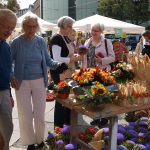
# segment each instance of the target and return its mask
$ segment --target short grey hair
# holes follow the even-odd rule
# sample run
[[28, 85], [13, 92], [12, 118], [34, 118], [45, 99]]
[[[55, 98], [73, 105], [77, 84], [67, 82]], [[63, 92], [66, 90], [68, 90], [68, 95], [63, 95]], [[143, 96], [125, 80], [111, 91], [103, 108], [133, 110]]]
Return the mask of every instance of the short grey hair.
[[60, 28], [64, 28], [69, 25], [74, 25], [72, 24], [76, 21], [75, 20], [68, 16], [64, 16], [60, 18], [59, 18], [57, 22], [58, 27]]
[[37, 32], [40, 32], [40, 26], [38, 21], [38, 17], [36, 15], [32, 14], [32, 15], [25, 16], [22, 22], [22, 30], [24, 33], [24, 25], [30, 21], [31, 20], [32, 20], [36, 21], [37, 25]]
[[92, 28], [90, 29], [95, 28], [101, 31], [102, 32], [103, 32], [105, 28], [104, 29], [104, 24], [98, 23], [93, 24], [91, 27]]
[[3, 18], [8, 19], [6, 18], [11, 19], [17, 21], [17, 18], [14, 12], [8, 9], [0, 9], [0, 19]]

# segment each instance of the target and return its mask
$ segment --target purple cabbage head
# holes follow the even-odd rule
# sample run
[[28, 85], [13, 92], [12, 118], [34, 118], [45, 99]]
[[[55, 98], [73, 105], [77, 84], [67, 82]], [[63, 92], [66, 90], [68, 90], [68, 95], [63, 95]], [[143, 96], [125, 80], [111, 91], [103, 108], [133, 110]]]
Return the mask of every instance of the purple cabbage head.
[[120, 133], [125, 134], [126, 132], [126, 131], [125, 127], [121, 126], [118, 126], [118, 133]]
[[137, 122], [129, 122], [129, 126], [130, 125], [134, 127], [136, 127], [138, 125]]
[[132, 140], [126, 140], [126, 143], [133, 145], [135, 145], [135, 142]]
[[46, 138], [50, 139], [55, 138], [56, 134], [54, 131], [53, 133], [49, 133], [48, 137]]
[[121, 144], [121, 141], [122, 143], [125, 139], [124, 135], [121, 133], [117, 133], [117, 143], [120, 144]]
[[119, 145], [118, 148], [118, 150], [129, 150], [123, 145]]
[[133, 130], [128, 130], [126, 133], [128, 137], [128, 138], [132, 139], [130, 138], [134, 138], [138, 137], [138, 132], [137, 132]]
[[61, 131], [62, 134], [65, 134], [70, 133], [70, 126], [64, 126]]
[[63, 140], [58, 140], [58, 142], [57, 140], [55, 144], [58, 145], [63, 145], [64, 144]]
[[103, 132], [104, 136], [110, 135], [109, 134], [109, 128], [103, 128]]
[[144, 126], [147, 127], [148, 126], [148, 122], [144, 121], [140, 121], [139, 124], [140, 126]]
[[65, 150], [77, 150], [77, 145], [75, 144], [69, 144], [65, 145]]
[[148, 121], [148, 117], [141, 117], [140, 120], [143, 121]]
[[126, 125], [126, 130], [134, 130], [134, 126], [130, 125], [128, 125], [127, 127]]
[[137, 144], [135, 150], [136, 148], [142, 150], [146, 150], [146, 146], [142, 144]]
[[143, 127], [140, 127], [136, 130], [139, 132], [144, 133], [148, 133], [148, 130], [147, 129]]

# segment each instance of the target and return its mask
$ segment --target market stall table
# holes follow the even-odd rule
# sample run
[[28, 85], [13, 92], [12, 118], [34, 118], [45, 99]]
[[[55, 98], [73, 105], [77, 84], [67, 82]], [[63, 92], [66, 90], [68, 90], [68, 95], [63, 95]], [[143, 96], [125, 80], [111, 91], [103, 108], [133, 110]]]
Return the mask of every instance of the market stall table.
[[133, 105], [133, 107], [124, 107], [112, 104], [105, 104], [103, 109], [102, 110], [94, 111], [95, 110], [85, 108], [81, 103], [82, 102], [77, 101], [73, 94], [70, 94], [69, 98], [64, 100], [56, 98], [56, 100], [64, 106], [70, 109], [71, 111], [71, 143], [77, 143], [83, 147], [87, 150], [95, 150], [93, 147], [85, 143], [78, 138], [77, 135], [76, 129], [77, 125], [78, 113], [82, 114], [94, 119], [98, 119], [107, 117], [110, 121], [109, 126], [110, 135], [109, 144], [109, 150], [117, 150], [117, 139], [118, 123], [118, 119], [117, 115], [134, 111], [145, 109], [150, 107], [150, 104], [146, 105], [139, 106]]

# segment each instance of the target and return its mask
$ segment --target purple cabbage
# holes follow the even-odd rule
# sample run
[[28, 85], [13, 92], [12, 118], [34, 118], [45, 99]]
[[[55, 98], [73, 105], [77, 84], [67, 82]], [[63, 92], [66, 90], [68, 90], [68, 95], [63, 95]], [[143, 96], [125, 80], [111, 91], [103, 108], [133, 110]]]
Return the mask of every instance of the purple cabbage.
[[136, 146], [137, 150], [139, 148], [141, 150], [146, 150], [146, 146], [142, 144], [137, 144]]
[[136, 130], [139, 132], [144, 133], [148, 133], [148, 130], [147, 129], [143, 127], [140, 127]]
[[150, 150], [150, 142], [144, 144], [146, 148], [146, 150]]
[[144, 126], [147, 127], [148, 126], [148, 122], [144, 121], [140, 121], [139, 124], [140, 126]]
[[118, 126], [118, 133], [120, 133], [125, 134], [126, 132], [126, 131], [125, 127], [121, 126]]
[[58, 142], [57, 140], [55, 144], [58, 145], [63, 145], [64, 144], [63, 140], [58, 140]]
[[70, 126], [64, 126], [61, 131], [62, 134], [66, 134], [70, 133]]
[[53, 133], [49, 133], [48, 137], [46, 138], [49, 139], [55, 138], [56, 134], [55, 132]]
[[128, 143], [132, 145], [135, 145], [135, 142], [132, 140], [126, 140], [126, 143]]
[[124, 135], [121, 133], [117, 133], [117, 143], [120, 144], [121, 144], [121, 141], [122, 143], [125, 139]]
[[134, 127], [136, 127], [138, 125], [137, 122], [129, 122], [129, 126], [130, 125]]
[[104, 136], [110, 135], [109, 134], [109, 128], [103, 128], [103, 132]]
[[127, 127], [126, 125], [126, 130], [134, 130], [134, 126], [130, 125], [128, 125]]
[[77, 150], [77, 145], [75, 144], [69, 144], [65, 145], [65, 150]]
[[140, 120], [143, 121], [148, 121], [148, 117], [141, 117]]
[[126, 136], [130, 138], [134, 138], [138, 137], [138, 132], [137, 132], [134, 130], [129, 130], [125, 133], [128, 135]]
[[126, 147], [123, 145], [119, 145], [118, 148], [118, 150], [128, 150], [127, 147]]

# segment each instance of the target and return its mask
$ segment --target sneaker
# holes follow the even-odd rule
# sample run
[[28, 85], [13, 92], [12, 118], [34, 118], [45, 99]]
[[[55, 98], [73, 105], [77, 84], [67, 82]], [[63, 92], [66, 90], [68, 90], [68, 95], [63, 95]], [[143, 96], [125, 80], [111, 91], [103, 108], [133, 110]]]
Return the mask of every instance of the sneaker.
[[35, 145], [33, 143], [32, 145], [28, 145], [27, 150], [36, 150]]

